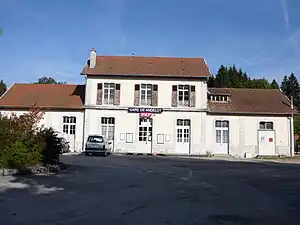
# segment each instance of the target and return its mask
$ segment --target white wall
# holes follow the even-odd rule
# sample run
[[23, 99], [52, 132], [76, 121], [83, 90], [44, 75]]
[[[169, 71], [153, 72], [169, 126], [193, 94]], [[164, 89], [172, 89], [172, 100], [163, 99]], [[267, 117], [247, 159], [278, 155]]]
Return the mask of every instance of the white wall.
[[[63, 116], [72, 116], [76, 117], [76, 129], [75, 140], [68, 140], [73, 142], [70, 147], [72, 151], [82, 151], [82, 147], [83, 127], [83, 121], [84, 113], [79, 111], [48, 111], [49, 112], [45, 112], [43, 117], [39, 125], [43, 125], [46, 127], [51, 127], [60, 134], [59, 135], [59, 136], [63, 136], [67, 139], [70, 138], [63, 135], [62, 131], [63, 123]], [[15, 111], [3, 110], [0, 112], [4, 115], [8, 115], [8, 116], [14, 113], [18, 116], [22, 115], [23, 114], [28, 113], [28, 111]]]
[[258, 154], [258, 130], [260, 121], [272, 121], [274, 125], [275, 135], [276, 154], [281, 155], [290, 155], [290, 134], [289, 121], [288, 117], [269, 117], [247, 116], [229, 116], [207, 115], [206, 127], [207, 137], [207, 147], [208, 151], [214, 152], [215, 146], [215, 120], [229, 120], [229, 154], [234, 155], [242, 155], [246, 152], [250, 152], [252, 154]]
[[[152, 145], [153, 153], [173, 154], [176, 146], [176, 119], [191, 119], [191, 154], [206, 154], [205, 125], [205, 121], [206, 113], [186, 112], [168, 112], [164, 111], [162, 114], [158, 114], [153, 117], [153, 128]], [[127, 110], [110, 110], [88, 109], [86, 110], [85, 131], [85, 142], [89, 134], [101, 134], [101, 117], [115, 117], [115, 152], [121, 152], [142, 153], [142, 146], [139, 145], [138, 136], [138, 132], [139, 114], [133, 113], [127, 113]], [[157, 144], [157, 134], [161, 134], [170, 135], [172, 141], [162, 144]], [[120, 140], [121, 133], [125, 134], [128, 133], [133, 133], [134, 141], [133, 143], [128, 143], [124, 140]]]
[[172, 91], [172, 85], [182, 84], [191, 85], [195, 85], [196, 89], [196, 108], [207, 109], [207, 86], [205, 80], [193, 81], [183, 81], [161, 80], [154, 80], [132, 79], [120, 79], [120, 76], [116, 79], [104, 79], [98, 76], [87, 76], [86, 87], [87, 89], [85, 99], [85, 105], [96, 105], [97, 89], [97, 83], [120, 83], [121, 87], [120, 106], [115, 107], [132, 107], [134, 102], [134, 85], [144, 83], [154, 84], [158, 84], [158, 107], [168, 108], [171, 107]]

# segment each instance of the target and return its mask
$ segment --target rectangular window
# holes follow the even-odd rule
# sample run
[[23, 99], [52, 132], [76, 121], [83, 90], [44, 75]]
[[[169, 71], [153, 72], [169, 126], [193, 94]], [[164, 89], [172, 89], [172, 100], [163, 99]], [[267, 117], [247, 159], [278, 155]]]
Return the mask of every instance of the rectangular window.
[[191, 121], [188, 119], [177, 119], [177, 143], [189, 143], [190, 137], [190, 129]]
[[178, 97], [177, 102], [178, 106], [182, 106], [187, 107], [190, 105], [190, 86], [188, 85], [178, 85], [178, 95], [177, 95]]
[[221, 132], [222, 134], [221, 130], [216, 130], [216, 143], [221, 143]]
[[115, 122], [115, 118], [113, 117], [101, 117], [101, 134], [106, 137], [110, 140], [114, 140], [114, 134]]
[[76, 117], [70, 116], [71, 117], [65, 116], [63, 118], [63, 133], [73, 135], [75, 135], [76, 131]]
[[229, 96], [223, 95], [208, 95], [208, 99], [211, 101], [220, 102], [225, 102], [225, 103], [229, 101]]
[[215, 127], [219, 127], [228, 128], [229, 126], [229, 121], [225, 121], [217, 120], [215, 122]]
[[150, 105], [148, 106], [152, 105], [152, 84], [141, 84], [140, 89], [140, 105], [147, 105], [145, 106]]
[[150, 118], [140, 118], [139, 121], [139, 141], [142, 142], [146, 142], [151, 141], [152, 137], [152, 119]]
[[103, 96], [103, 104], [111, 105], [114, 104], [115, 98], [115, 84], [113, 83], [104, 83]]
[[274, 129], [273, 124], [273, 122], [265, 121], [261, 121], [259, 124], [259, 129], [266, 130], [273, 130]]

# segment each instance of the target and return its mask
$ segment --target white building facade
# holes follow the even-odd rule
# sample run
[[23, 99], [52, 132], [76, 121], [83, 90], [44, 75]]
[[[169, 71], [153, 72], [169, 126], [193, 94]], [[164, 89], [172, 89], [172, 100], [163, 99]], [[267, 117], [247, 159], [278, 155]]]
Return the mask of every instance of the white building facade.
[[[89, 59], [81, 74], [85, 76], [85, 85], [46, 85], [39, 89], [33, 84], [27, 84], [26, 89], [22, 94], [33, 93], [31, 89], [37, 88], [37, 95], [43, 93], [44, 99], [39, 105], [33, 95], [31, 103], [47, 110], [41, 124], [52, 127], [70, 142], [71, 150], [79, 152], [84, 151], [84, 145], [89, 134], [105, 134], [112, 143], [111, 149], [115, 153], [128, 153], [182, 155], [230, 155], [242, 157], [249, 154], [252, 158], [257, 155], [293, 155], [293, 129], [292, 115], [298, 112], [292, 108], [289, 101], [280, 90], [238, 89], [227, 89], [207, 88], [207, 79], [211, 75], [204, 59], [198, 58], [189, 59], [179, 58], [141, 57], [129, 56], [123, 57], [97, 56], [93, 48]], [[7, 113], [15, 112], [24, 113], [24, 105], [30, 106], [30, 101], [14, 103], [11, 92], [20, 92], [21, 84], [16, 84], [0, 98], [1, 111]], [[57, 97], [46, 97], [57, 93]], [[62, 88], [69, 91], [62, 92]]]

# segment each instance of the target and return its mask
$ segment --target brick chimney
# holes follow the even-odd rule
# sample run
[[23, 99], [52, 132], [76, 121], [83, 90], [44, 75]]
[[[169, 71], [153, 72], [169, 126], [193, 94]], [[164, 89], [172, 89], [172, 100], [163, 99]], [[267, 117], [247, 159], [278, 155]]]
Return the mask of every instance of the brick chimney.
[[89, 62], [89, 68], [95, 68], [96, 64], [96, 51], [93, 47], [90, 51]]

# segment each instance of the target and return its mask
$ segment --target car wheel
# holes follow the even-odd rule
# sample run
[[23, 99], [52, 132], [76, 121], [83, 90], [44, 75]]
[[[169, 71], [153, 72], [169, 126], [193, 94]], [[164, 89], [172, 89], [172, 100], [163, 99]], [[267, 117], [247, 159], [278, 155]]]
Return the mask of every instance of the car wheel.
[[85, 156], [88, 156], [88, 154], [89, 153], [85, 152]]

